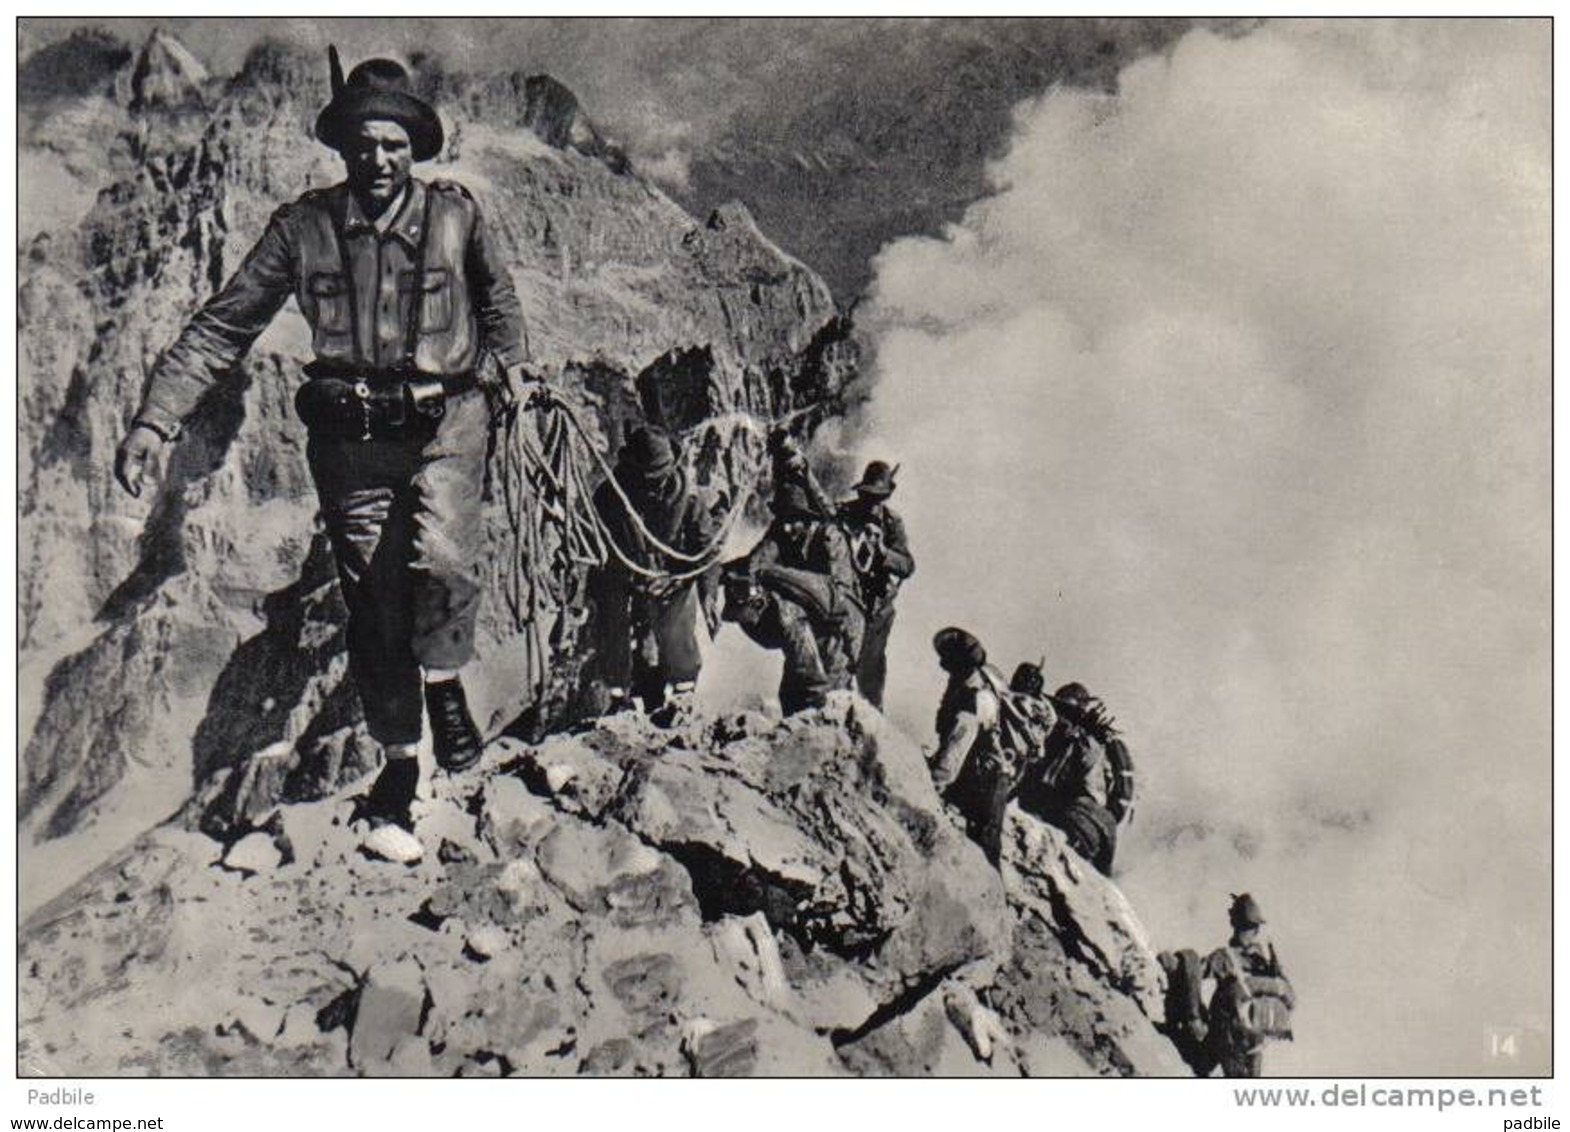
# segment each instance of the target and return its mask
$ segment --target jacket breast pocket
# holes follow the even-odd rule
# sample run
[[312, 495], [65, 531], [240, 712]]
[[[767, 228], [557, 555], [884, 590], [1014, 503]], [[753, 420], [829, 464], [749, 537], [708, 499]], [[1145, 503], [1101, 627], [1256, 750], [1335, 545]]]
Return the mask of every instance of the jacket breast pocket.
[[339, 273], [313, 273], [307, 280], [305, 294], [307, 319], [318, 333], [329, 335], [349, 335], [352, 329], [352, 296], [344, 276]]
[[413, 293], [412, 298], [416, 302], [421, 334], [441, 333], [451, 330], [454, 320], [454, 282], [452, 272], [445, 268], [425, 269], [418, 277], [414, 271], [403, 272], [399, 281], [400, 290]]

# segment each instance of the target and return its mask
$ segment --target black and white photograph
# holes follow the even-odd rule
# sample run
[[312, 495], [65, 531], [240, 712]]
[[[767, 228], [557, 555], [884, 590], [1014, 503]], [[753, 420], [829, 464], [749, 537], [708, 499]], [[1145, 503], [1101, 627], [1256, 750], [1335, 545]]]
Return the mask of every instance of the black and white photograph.
[[1467, 1127], [1551, 1116], [1553, 988], [1552, 388], [1553, 20], [1538, 16], [239, 17], [18, 17], [16, 21], [16, 1116], [120, 1116], [72, 1092], [138, 1078], [1096, 1078], [1079, 1103], [1138, 1089], [1128, 1078], [1233, 1079], [1188, 1093], [1241, 1122], [1259, 1077], [1315, 1082], [1293, 1105], [1383, 1105], [1414, 1127], [1436, 1106], [1388, 1082], [1469, 1083]]

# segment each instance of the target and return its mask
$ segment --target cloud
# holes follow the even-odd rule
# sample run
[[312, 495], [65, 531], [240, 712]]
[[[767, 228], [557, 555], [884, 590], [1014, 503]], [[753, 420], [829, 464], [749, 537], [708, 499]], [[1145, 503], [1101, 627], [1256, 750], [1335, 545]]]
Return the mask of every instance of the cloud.
[[1237, 40], [1191, 32], [1170, 55], [1129, 65], [1114, 96], [1060, 90], [1019, 107], [1012, 147], [989, 171], [994, 191], [943, 238], [897, 240], [881, 253], [865, 321], [875, 338], [880, 378], [864, 454], [904, 461], [900, 495], [919, 563], [900, 610], [892, 710], [925, 731], [940, 682], [926, 640], [943, 623], [971, 624], [1006, 664], [1046, 652], [1050, 677], [1081, 679], [1103, 693], [1132, 736], [1151, 790], [1126, 851], [1128, 889], [1166, 946], [1220, 942], [1226, 892], [1256, 886], [1304, 988], [1300, 1042], [1271, 1057], [1278, 1071], [1450, 1073], [1526, 1070], [1482, 1061], [1486, 1024], [1546, 1029], [1549, 961], [1549, 34], [1544, 21], [1284, 21]]

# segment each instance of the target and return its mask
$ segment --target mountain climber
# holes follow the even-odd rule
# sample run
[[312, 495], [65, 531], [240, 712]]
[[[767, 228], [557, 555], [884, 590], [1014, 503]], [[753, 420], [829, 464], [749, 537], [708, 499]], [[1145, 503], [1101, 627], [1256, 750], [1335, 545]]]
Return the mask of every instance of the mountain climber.
[[717, 618], [718, 565], [692, 579], [672, 580], [669, 574], [683, 572], [650, 544], [649, 535], [684, 553], [698, 553], [714, 536], [717, 523], [688, 485], [675, 443], [662, 432], [640, 426], [628, 434], [612, 476], [594, 493], [594, 506], [615, 549], [589, 577], [589, 592], [595, 619], [592, 626], [597, 666], [612, 711], [629, 694], [638, 697], [652, 714], [669, 701], [677, 706], [690, 700], [701, 666], [696, 627], [701, 608], [712, 632]]
[[1166, 978], [1164, 994], [1164, 1017], [1157, 1027], [1173, 1044], [1183, 1061], [1200, 1077], [1208, 1077], [1216, 1064], [1207, 1042], [1208, 1028], [1203, 992], [1203, 963], [1194, 949], [1181, 949], [1176, 951], [1161, 951], [1157, 957]]
[[788, 714], [825, 703], [828, 691], [851, 688], [865, 624], [858, 579], [851, 562], [849, 538], [833, 517], [833, 509], [795, 446], [787, 445], [776, 459], [773, 522], [747, 558], [726, 565], [726, 619], [737, 621], [753, 640], [767, 648], [782, 650], [785, 662], [779, 693], [782, 711]]
[[1059, 688], [1051, 698], [1058, 712], [1058, 722], [1047, 739], [1042, 756], [1025, 769], [1018, 786], [1018, 801], [1022, 810], [1061, 829], [1067, 836], [1071, 847], [1104, 874], [1110, 874], [1116, 847], [1117, 821], [1107, 806], [1113, 794], [1114, 774], [1105, 748], [1117, 733], [1101, 702], [1080, 683], [1068, 683]]
[[1228, 915], [1233, 932], [1227, 944], [1204, 959], [1202, 975], [1216, 984], [1207, 1008], [1206, 1049], [1226, 1077], [1256, 1077], [1261, 1076], [1263, 1047], [1268, 1039], [1292, 1039], [1291, 1012], [1295, 1005], [1295, 992], [1281, 968], [1273, 944], [1266, 940], [1261, 929], [1266, 924], [1257, 901], [1248, 893], [1233, 896]]
[[406, 860], [418, 855], [417, 841], [380, 830], [411, 830], [423, 705], [430, 715], [436, 761], [447, 771], [463, 770], [480, 758], [481, 744], [458, 672], [471, 657], [484, 561], [480, 508], [490, 416], [480, 374], [483, 355], [493, 356], [503, 372], [487, 392], [517, 399], [529, 383], [521, 308], [476, 199], [458, 183], [413, 178], [411, 164], [436, 157], [443, 147], [443, 126], [434, 108], [413, 93], [409, 73], [395, 61], [375, 57], [360, 64], [343, 80], [335, 48], [330, 50], [333, 96], [316, 121], [315, 136], [343, 157], [346, 181], [280, 206], [236, 272], [193, 318], [153, 369], [141, 406], [116, 454], [115, 475], [126, 491], [139, 496], [146, 467], [171, 443], [208, 388], [234, 368], [292, 294], [311, 328], [314, 354], [295, 404], [310, 433], [307, 454], [349, 612], [348, 660], [370, 733], [385, 749], [386, 762], [365, 803], [380, 846]]
[[938, 746], [929, 759], [929, 769], [940, 796], [957, 810], [969, 835], [994, 865], [1000, 860], [1004, 813], [1013, 781], [999, 742], [1001, 674], [989, 669], [985, 647], [975, 636], [962, 628], [949, 627], [938, 632], [932, 641], [941, 667], [949, 676], [936, 716]]
[[887, 503], [894, 490], [896, 469], [879, 460], [867, 464], [860, 482], [854, 485], [855, 497], [839, 506], [839, 517], [850, 537], [853, 563], [859, 579], [862, 602], [866, 610], [866, 627], [857, 664], [857, 685], [863, 696], [875, 706], [882, 707], [887, 670], [886, 652], [895, 615], [894, 601], [901, 583], [915, 571], [903, 522]]

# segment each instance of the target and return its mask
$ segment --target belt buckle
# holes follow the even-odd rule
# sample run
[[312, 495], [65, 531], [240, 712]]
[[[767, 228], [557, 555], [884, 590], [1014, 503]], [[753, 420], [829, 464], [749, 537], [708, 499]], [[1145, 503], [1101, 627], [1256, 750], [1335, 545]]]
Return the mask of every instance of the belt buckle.
[[368, 441], [372, 439], [371, 389], [368, 383], [362, 378], [355, 381], [353, 387], [354, 392], [360, 403], [362, 424], [362, 430], [361, 441]]

